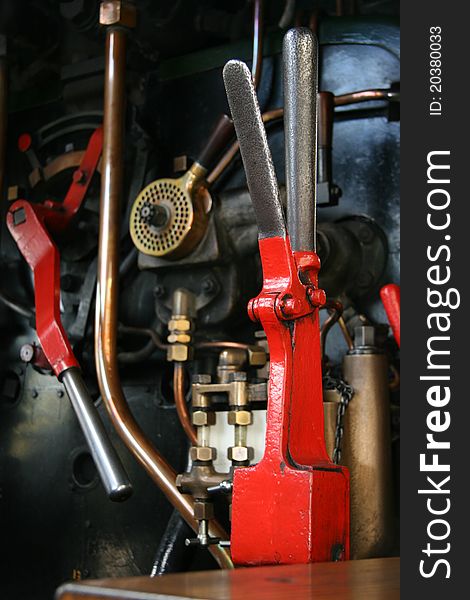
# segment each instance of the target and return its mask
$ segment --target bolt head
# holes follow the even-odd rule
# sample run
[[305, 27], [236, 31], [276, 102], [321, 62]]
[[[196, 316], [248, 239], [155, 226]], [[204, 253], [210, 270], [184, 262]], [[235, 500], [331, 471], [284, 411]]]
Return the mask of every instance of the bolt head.
[[241, 446], [228, 447], [227, 457], [228, 456], [229, 461], [245, 462], [253, 460], [254, 456], [254, 452], [253, 448], [249, 447]]
[[33, 360], [34, 356], [35, 353], [34, 348], [31, 344], [25, 344], [21, 347], [20, 352], [20, 358], [23, 362], [28, 363], [29, 363]]
[[229, 411], [227, 418], [229, 425], [242, 425], [247, 426], [252, 424], [252, 415], [251, 411], [239, 410], [241, 411]]
[[212, 447], [202, 446], [193, 446], [190, 450], [190, 457], [193, 462], [197, 461], [208, 462], [215, 460], [217, 455], [216, 449]]
[[205, 426], [214, 425], [216, 421], [216, 414], [212, 411], [209, 412], [205, 411], [198, 410], [193, 412], [192, 421], [195, 426]]
[[312, 306], [316, 307], [320, 307], [325, 305], [326, 301], [326, 292], [322, 289], [317, 289], [309, 286], [308, 291], [308, 297]]

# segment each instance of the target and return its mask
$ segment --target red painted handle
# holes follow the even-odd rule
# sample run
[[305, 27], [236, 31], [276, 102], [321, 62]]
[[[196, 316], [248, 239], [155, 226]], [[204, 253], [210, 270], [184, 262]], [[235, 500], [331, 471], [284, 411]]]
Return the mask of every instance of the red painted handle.
[[381, 288], [380, 294], [395, 340], [400, 348], [400, 286], [393, 284], [387, 284]]

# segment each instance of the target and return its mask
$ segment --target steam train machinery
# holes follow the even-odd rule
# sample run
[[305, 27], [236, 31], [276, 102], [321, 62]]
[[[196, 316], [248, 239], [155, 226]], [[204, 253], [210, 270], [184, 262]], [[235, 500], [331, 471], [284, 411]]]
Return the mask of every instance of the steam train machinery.
[[372, 2], [287, 1], [159, 2], [113, 0], [3, 3], [0, 76], [0, 181], [2, 185], [0, 256], [0, 325], [2, 333], [0, 372], [0, 525], [4, 538], [0, 587], [7, 597], [48, 598], [62, 582], [233, 567], [363, 559], [398, 555], [399, 323], [399, 41], [395, 2], [383, 2], [377, 15]]

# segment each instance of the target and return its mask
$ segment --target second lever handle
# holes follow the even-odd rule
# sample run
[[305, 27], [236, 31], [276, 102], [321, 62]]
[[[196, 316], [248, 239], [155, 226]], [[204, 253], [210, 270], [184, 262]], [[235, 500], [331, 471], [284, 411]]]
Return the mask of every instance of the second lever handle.
[[132, 486], [117, 454], [110, 441], [101, 419], [85, 384], [80, 370], [74, 366], [63, 371], [60, 378], [65, 388], [78, 419], [101, 480], [108, 496], [113, 501], [124, 501], [132, 494]]

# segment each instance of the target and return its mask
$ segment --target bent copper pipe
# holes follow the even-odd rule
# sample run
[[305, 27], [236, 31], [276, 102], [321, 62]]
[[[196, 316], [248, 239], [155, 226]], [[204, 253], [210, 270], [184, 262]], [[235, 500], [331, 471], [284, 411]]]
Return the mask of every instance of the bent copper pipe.
[[[102, 159], [98, 268], [96, 302], [95, 343], [95, 357], [99, 387], [105, 406], [114, 426], [126, 446], [193, 530], [197, 531], [197, 524], [193, 515], [194, 502], [190, 496], [180, 494], [175, 485], [176, 473], [147, 438], [130, 411], [120, 383], [117, 360], [117, 325], [120, 217], [120, 198], [122, 188], [124, 121], [126, 35], [124, 29], [108, 26], [106, 34], [104, 121], [104, 139]], [[218, 546], [211, 546], [210, 550], [221, 568], [234, 568], [227, 550]], [[210, 521], [210, 536], [227, 539], [227, 534], [216, 521]]]
[[[369, 90], [365, 90], [334, 96], [334, 106], [340, 106], [377, 100], [387, 100], [391, 102], [396, 102], [400, 101], [400, 93], [386, 89], [373, 89]], [[239, 146], [238, 141], [235, 141], [222, 157], [206, 178], [206, 182], [210, 185], [214, 183], [221, 175], [233, 160], [239, 150]], [[277, 108], [266, 112], [262, 116], [263, 122], [266, 123], [283, 118], [284, 112], [284, 108]]]
[[183, 364], [179, 362], [175, 362], [174, 365], [173, 384], [174, 398], [175, 405], [178, 417], [182, 427], [192, 445], [198, 445], [197, 435], [191, 423], [190, 416], [188, 412], [184, 392], [184, 385], [185, 381]]

